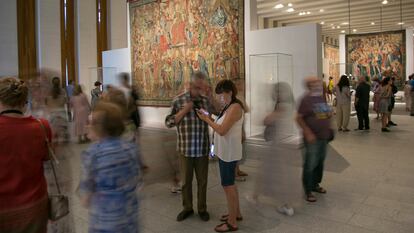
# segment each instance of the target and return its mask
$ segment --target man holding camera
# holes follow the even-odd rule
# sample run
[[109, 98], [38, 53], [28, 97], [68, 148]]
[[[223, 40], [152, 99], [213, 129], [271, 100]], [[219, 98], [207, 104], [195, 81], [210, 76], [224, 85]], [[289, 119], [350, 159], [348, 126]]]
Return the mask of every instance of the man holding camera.
[[191, 78], [190, 87], [188, 91], [176, 97], [173, 101], [171, 114], [166, 117], [165, 123], [168, 128], [176, 127], [178, 136], [177, 148], [180, 155], [180, 159], [183, 178], [182, 195], [184, 209], [177, 215], [177, 221], [183, 221], [194, 213], [193, 208], [192, 184], [194, 171], [197, 179], [198, 207], [198, 213], [200, 218], [204, 221], [208, 221], [210, 217], [207, 211], [206, 200], [208, 172], [208, 165], [209, 161], [208, 157], [210, 144], [209, 139], [208, 124], [197, 117], [196, 109], [207, 109], [212, 110], [209, 99], [202, 95], [205, 89], [206, 83], [206, 76], [200, 72], [195, 72]]

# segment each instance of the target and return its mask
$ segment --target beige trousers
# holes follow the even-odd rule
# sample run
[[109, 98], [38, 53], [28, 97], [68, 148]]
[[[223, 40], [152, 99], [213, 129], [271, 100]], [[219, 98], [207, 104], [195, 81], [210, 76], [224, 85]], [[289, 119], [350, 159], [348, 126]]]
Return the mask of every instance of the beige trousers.
[[337, 121], [337, 125], [338, 129], [347, 129], [348, 127], [350, 116], [351, 109], [351, 105], [350, 104], [347, 104], [343, 105], [337, 105], [336, 110]]

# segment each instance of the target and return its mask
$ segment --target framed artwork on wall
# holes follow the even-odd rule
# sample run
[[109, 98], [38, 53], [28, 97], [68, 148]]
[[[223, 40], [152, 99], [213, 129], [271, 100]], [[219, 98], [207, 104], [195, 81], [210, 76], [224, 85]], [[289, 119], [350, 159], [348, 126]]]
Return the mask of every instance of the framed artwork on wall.
[[191, 75], [198, 70], [207, 75], [210, 85], [214, 85], [222, 79], [244, 79], [245, 74], [244, 61], [244, 0], [216, 0], [212, 1], [196, 0], [136, 0], [130, 2], [131, 65], [133, 84], [139, 88], [141, 97], [140, 105], [159, 106], [169, 106], [173, 98], [184, 91], [189, 83]]
[[334, 83], [337, 83], [338, 80], [340, 75], [339, 66], [339, 47], [331, 45], [324, 43], [324, 58], [327, 59], [328, 59], [329, 65], [328, 73], [326, 78], [333, 77], [334, 81]]
[[347, 66], [347, 73], [351, 73], [355, 77], [368, 76], [371, 78], [377, 78], [381, 80], [384, 76], [388, 76], [395, 77], [397, 87], [401, 88], [405, 79], [406, 54], [405, 35], [405, 30], [398, 31], [395, 31], [355, 35], [346, 35], [346, 59], [349, 66]]

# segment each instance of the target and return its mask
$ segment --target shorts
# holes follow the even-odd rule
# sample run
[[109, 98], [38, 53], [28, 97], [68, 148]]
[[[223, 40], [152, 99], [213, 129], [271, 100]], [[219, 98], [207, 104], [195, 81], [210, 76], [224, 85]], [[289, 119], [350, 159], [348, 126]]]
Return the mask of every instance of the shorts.
[[227, 186], [231, 186], [235, 184], [235, 174], [237, 163], [239, 161], [226, 162], [220, 159], [219, 160], [219, 165], [221, 181], [221, 185], [225, 187]]

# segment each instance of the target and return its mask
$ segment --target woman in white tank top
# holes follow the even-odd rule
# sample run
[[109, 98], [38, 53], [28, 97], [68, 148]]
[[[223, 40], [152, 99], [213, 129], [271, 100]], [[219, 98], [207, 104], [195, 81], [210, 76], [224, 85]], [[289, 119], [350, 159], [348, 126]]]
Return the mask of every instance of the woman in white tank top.
[[210, 118], [209, 114], [202, 109], [198, 110], [198, 116], [212, 127], [214, 131], [214, 152], [219, 159], [219, 164], [221, 180], [221, 183], [225, 192], [228, 203], [228, 214], [223, 215], [219, 221], [225, 222], [216, 226], [215, 231], [218, 232], [238, 231], [237, 222], [242, 220], [242, 216], [240, 211], [237, 187], [235, 184], [236, 163], [242, 158], [242, 131], [244, 108], [242, 103], [236, 98], [237, 92], [235, 84], [230, 80], [222, 80], [217, 85], [215, 91], [223, 106], [225, 106], [216, 121], [214, 121]]

